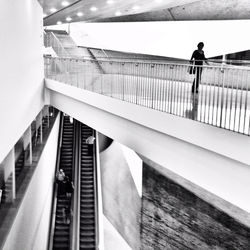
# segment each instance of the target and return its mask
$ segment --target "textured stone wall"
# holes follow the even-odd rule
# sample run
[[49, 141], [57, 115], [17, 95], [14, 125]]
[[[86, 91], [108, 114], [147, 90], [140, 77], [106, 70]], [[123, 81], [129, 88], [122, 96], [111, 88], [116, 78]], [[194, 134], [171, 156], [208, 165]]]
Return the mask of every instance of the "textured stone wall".
[[168, 178], [153, 168], [144, 164], [143, 171], [143, 190], [141, 235], [142, 247], [143, 250], [164, 250], [225, 250], [250, 250], [250, 224], [249, 228], [207, 202], [197, 196]]

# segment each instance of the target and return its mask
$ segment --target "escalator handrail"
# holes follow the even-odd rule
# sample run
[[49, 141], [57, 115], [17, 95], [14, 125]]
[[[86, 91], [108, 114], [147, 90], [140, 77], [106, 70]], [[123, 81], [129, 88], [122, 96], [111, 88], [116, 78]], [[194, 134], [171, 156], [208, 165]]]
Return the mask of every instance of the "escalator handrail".
[[[97, 166], [96, 158], [97, 154], [97, 144], [96, 139], [94, 144], [93, 151], [93, 159], [94, 183], [94, 201], [95, 207], [94, 205], [95, 213], [95, 239], [96, 249], [99, 249], [99, 217], [98, 200], [98, 189]], [[97, 135], [95, 129], [94, 132], [94, 137], [96, 138]]]
[[[71, 174], [72, 178], [71, 180], [74, 184], [75, 187], [75, 180], [76, 182], [75, 175], [77, 159], [76, 157], [78, 150], [78, 144], [76, 140], [77, 140], [78, 133], [77, 128], [77, 122], [74, 118], [73, 121], [73, 132], [74, 130], [73, 139], [73, 144], [72, 157], [73, 155], [72, 164]], [[71, 213], [70, 226], [70, 233], [69, 238], [70, 236], [70, 249], [73, 250], [74, 248], [72, 244], [74, 244], [74, 217]], [[74, 211], [75, 189], [74, 188], [74, 192], [72, 192], [70, 207], [70, 211]]]
[[[53, 190], [54, 190], [52, 198], [52, 208], [50, 216], [50, 226], [49, 235], [48, 246], [48, 250], [52, 250], [53, 248], [53, 244], [54, 232], [56, 215], [57, 197], [57, 192], [58, 186], [56, 182], [54, 180], [54, 185]], [[59, 169], [60, 160], [61, 150], [62, 141], [63, 127], [64, 117], [60, 111], [60, 118], [59, 133], [57, 151], [57, 156], [56, 160], [55, 175], [53, 176], [56, 176], [56, 174]]]
[[75, 124], [76, 129], [74, 141], [75, 141], [74, 162], [74, 187], [72, 207], [73, 211], [73, 218], [71, 228], [71, 236], [70, 249], [73, 250], [78, 250], [79, 248], [79, 238], [80, 218], [80, 189], [79, 191], [80, 185], [80, 177], [81, 175], [80, 170], [80, 166], [81, 162], [80, 157], [81, 155], [79, 151], [81, 148], [81, 142], [80, 137], [81, 139], [81, 134], [80, 123], [76, 121], [75, 120], [76, 126]]

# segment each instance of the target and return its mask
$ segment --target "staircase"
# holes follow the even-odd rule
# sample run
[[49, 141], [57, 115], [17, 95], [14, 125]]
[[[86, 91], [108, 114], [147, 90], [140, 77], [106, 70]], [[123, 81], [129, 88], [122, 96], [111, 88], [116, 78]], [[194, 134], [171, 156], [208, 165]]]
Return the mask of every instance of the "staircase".
[[[71, 208], [71, 198], [66, 197], [64, 190], [58, 187], [56, 213], [54, 233], [53, 244], [53, 250], [68, 250], [70, 246], [70, 224], [65, 223], [65, 215], [63, 214], [63, 210], [68, 207]], [[74, 123], [71, 124], [68, 115], [64, 117], [63, 125], [62, 142], [60, 156], [60, 160], [59, 169], [64, 169], [65, 175], [72, 179], [73, 152], [74, 130]]]
[[15, 178], [18, 178], [24, 166], [25, 151], [23, 149], [17, 160], [15, 163]]
[[58, 41], [62, 46], [65, 49], [66, 53], [72, 57], [77, 57], [87, 59], [93, 59], [92, 55], [89, 52], [87, 48], [82, 47], [78, 47], [70, 36], [66, 31], [62, 31], [52, 30], [46, 32], [53, 32]]
[[2, 194], [1, 203], [3, 203], [12, 202], [13, 200], [12, 185], [13, 187], [13, 178], [12, 173], [11, 173], [6, 181], [4, 183], [4, 180], [0, 181], [2, 182], [1, 184]]
[[85, 139], [92, 134], [92, 129], [81, 123], [81, 175], [80, 173], [81, 178], [80, 195], [81, 199], [80, 204], [80, 244], [80, 249], [85, 249], [92, 250], [96, 249], [96, 233], [95, 228], [96, 230], [95, 215], [95, 203], [94, 174], [93, 155], [88, 156], [88, 151], [87, 146], [85, 143]]
[[86, 47], [78, 47], [73, 40], [68, 34], [68, 33], [64, 31], [50, 30], [46, 30], [47, 34], [51, 34], [48, 37], [53, 40], [46, 45], [50, 46], [48, 44], [53, 47], [54, 51], [58, 51], [57, 53], [58, 57], [69, 57], [77, 59], [82, 59], [82, 62], [74, 63], [72, 60], [72, 63], [68, 64], [62, 61], [56, 62], [56, 66], [58, 70], [57, 74], [65, 74], [64, 77], [69, 77], [73, 78], [77, 75], [80, 82], [84, 83], [85, 89], [89, 89], [93, 88], [94, 80], [95, 82], [95, 77], [98, 77], [105, 72], [100, 65], [96, 60], [97, 59], [90, 50]]

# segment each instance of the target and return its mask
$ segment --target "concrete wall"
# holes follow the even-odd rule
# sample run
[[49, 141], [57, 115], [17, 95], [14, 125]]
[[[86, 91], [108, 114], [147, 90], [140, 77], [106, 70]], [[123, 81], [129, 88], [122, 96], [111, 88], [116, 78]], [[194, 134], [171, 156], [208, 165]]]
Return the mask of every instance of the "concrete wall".
[[119, 246], [119, 250], [132, 250], [132, 249], [124, 239], [118, 232], [116, 229], [109, 221], [105, 216], [103, 216], [104, 226], [104, 244], [105, 250], [117, 250], [118, 245]]
[[109, 145], [110, 147], [111, 142], [112, 144], [112, 139], [100, 133], [98, 133], [99, 141], [99, 151], [101, 152], [105, 150]]
[[0, 132], [1, 143], [0, 144], [0, 163], [18, 140], [43, 106], [43, 56], [42, 52], [43, 38], [43, 30], [42, 9], [39, 3], [35, 0], [25, 0], [21, 1], [9, 0], [7, 1], [0, 1], [0, 28], [1, 32], [0, 41], [1, 50], [0, 65], [1, 78], [0, 81], [0, 115], [1, 119]]
[[[117, 231], [123, 238], [132, 249], [140, 249], [140, 220], [141, 200], [127, 162], [119, 143], [113, 142], [107, 149], [100, 154], [101, 176], [103, 206], [104, 215]], [[106, 228], [106, 232], [111, 231]], [[110, 242], [106, 237], [106, 242]], [[119, 237], [115, 240], [119, 242]]]
[[18, 249], [33, 250], [47, 250], [47, 245], [49, 229], [52, 195], [57, 152], [57, 147], [59, 127], [59, 116], [58, 116], [47, 142], [45, 146], [38, 164], [33, 175], [27, 190], [26, 191], [12, 227], [9, 233], [3, 248], [5, 250], [14, 250]]
[[227, 250], [229, 249], [246, 250], [250, 249], [250, 227], [242, 224], [224, 212], [204, 200], [158, 171], [144, 163], [143, 174], [143, 192], [142, 215], [142, 249], [147, 250], [159, 249], [160, 250], [213, 250]]
[[151, 160], [198, 185], [246, 211], [250, 212], [250, 199], [245, 198], [250, 196], [250, 160], [249, 156], [250, 138], [236, 133], [165, 113], [143, 107], [79, 89], [71, 86], [50, 80], [46, 80], [46, 84], [51, 96], [51, 104], [60, 109], [91, 127], [117, 141], [127, 146], [140, 154], [145, 156]]

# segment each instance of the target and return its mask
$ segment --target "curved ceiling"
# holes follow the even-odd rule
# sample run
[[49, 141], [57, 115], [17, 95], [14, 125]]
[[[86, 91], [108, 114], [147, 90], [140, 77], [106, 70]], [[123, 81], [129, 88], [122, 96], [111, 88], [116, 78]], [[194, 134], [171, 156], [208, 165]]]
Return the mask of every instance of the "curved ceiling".
[[125, 0], [72, 0], [39, 0], [44, 12], [44, 26], [54, 25], [58, 23], [79, 22], [107, 22], [152, 21], [167, 21], [190, 20], [216, 20], [239, 19], [250, 19], [250, 7], [249, 0]]

